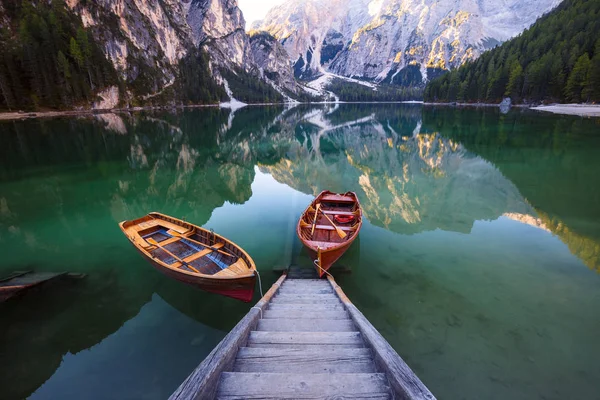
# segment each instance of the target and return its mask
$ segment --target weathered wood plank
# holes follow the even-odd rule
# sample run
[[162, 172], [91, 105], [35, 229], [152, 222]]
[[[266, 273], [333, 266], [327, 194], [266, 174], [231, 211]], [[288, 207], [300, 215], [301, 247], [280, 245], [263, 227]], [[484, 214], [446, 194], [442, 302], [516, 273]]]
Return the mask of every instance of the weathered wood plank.
[[[289, 356], [302, 356], [304, 355], [318, 357], [323, 353], [317, 349], [305, 349], [305, 350], [281, 348], [269, 348], [243, 347], [238, 350], [238, 359], [248, 359], [268, 357], [279, 358], [285, 358]], [[321, 346], [327, 349], [326, 357], [340, 356], [351, 356], [355, 357], [360, 356], [372, 357], [372, 353], [370, 349], [365, 347], [346, 348], [339, 346]]]
[[276, 298], [271, 301], [272, 304], [337, 304], [341, 305], [340, 300], [336, 297], [318, 299], [320, 298], [313, 298], [310, 296], [284, 296]]
[[270, 301], [286, 278], [285, 273], [278, 280], [247, 314], [213, 350], [205, 359], [179, 387], [170, 397], [170, 400], [197, 400], [213, 398], [215, 392], [222, 372], [232, 368], [238, 349], [246, 344], [250, 332], [256, 325], [262, 311]]
[[370, 350], [365, 348], [340, 348], [336, 350], [324, 351], [316, 349], [304, 349], [266, 348], [247, 347], [240, 349], [233, 368], [233, 372], [270, 372], [293, 373], [372, 373], [377, 372]]
[[319, 295], [299, 294], [281, 294], [272, 300], [277, 302], [296, 301], [302, 301], [300, 300], [311, 302], [316, 302], [317, 304], [320, 302], [339, 302], [339, 298], [333, 294], [329, 295], [322, 295], [324, 294]]
[[310, 319], [319, 318], [333, 320], [340, 320], [349, 319], [349, 315], [346, 310], [332, 311], [296, 310], [278, 310], [268, 309], [263, 312], [263, 319], [277, 319], [281, 318], [296, 319]]
[[293, 310], [302, 311], [313, 311], [317, 312], [322, 311], [345, 311], [345, 308], [341, 302], [336, 303], [322, 304], [312, 304], [276, 303], [271, 302], [268, 307], [269, 310], [286, 310], [295, 311]]
[[308, 299], [314, 299], [318, 300], [322, 299], [326, 300], [327, 299], [333, 299], [338, 300], [337, 294], [333, 293], [287, 293], [281, 292], [276, 295], [273, 299], [290, 299], [288, 298], [301, 299], [303, 298]]
[[254, 331], [249, 334], [247, 345], [249, 347], [258, 347], [259, 345], [276, 346], [312, 345], [323, 346], [358, 347], [364, 347], [364, 343], [359, 332], [340, 332], [333, 335], [328, 332], [276, 332]]
[[320, 285], [327, 286], [328, 282], [327, 280], [323, 279], [301, 279], [299, 280], [295, 279], [291, 279], [285, 283], [285, 286], [291, 286], [295, 285], [302, 286], [309, 286]]
[[349, 332], [356, 331], [357, 329], [351, 319], [343, 320], [338, 320], [318, 319], [262, 319], [258, 321], [256, 331], [283, 332]]
[[375, 361], [381, 369], [386, 373], [393, 388], [397, 395], [397, 398], [409, 400], [434, 400], [435, 397], [391, 346], [364, 316], [352, 303], [345, 294], [332, 277], [328, 276], [328, 280], [346, 307], [352, 319], [360, 331], [367, 345], [372, 349]]
[[385, 374], [295, 374], [273, 373], [251, 373], [229, 372], [222, 375], [217, 395], [217, 399], [328, 399], [336, 398], [343, 399], [391, 399], [390, 391]]
[[17, 272], [6, 278], [0, 280], [0, 302], [3, 302], [27, 292], [32, 289], [45, 285], [64, 277], [68, 275], [66, 272], [55, 273], [47, 272], [29, 272]]
[[300, 287], [282, 287], [280, 293], [281, 294], [329, 294], [333, 295], [334, 294], [333, 290], [329, 287], [317, 288], [312, 288], [308, 287], [304, 288]]

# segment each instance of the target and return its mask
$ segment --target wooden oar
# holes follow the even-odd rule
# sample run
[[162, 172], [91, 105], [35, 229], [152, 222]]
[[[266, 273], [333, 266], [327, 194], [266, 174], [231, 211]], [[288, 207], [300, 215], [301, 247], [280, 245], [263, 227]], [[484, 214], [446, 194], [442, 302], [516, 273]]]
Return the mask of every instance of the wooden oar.
[[318, 217], [318, 213], [321, 203], [317, 204], [314, 218], [311, 231], [311, 236], [314, 235], [314, 232], [316, 224]]
[[209, 246], [203, 243], [190, 238], [176, 231], [170, 230], [166, 233], [168, 233], [174, 236], [184, 239], [212, 250], [217, 251], [224, 254], [235, 258], [236, 256], [225, 251], [220, 250], [218, 250], [224, 246], [224, 244], [223, 243], [219, 243], [214, 246]]
[[153, 239], [148, 237], [147, 242], [158, 247], [164, 251], [183, 265], [184, 265], [191, 269], [197, 273], [201, 273], [200, 272], [188, 263], [181, 259], [165, 248], [163, 247], [157, 242]]
[[343, 230], [336, 226], [332, 220], [324, 213], [321, 214], [331, 223], [331, 224], [335, 229], [340, 238], [344, 239], [347, 235]]

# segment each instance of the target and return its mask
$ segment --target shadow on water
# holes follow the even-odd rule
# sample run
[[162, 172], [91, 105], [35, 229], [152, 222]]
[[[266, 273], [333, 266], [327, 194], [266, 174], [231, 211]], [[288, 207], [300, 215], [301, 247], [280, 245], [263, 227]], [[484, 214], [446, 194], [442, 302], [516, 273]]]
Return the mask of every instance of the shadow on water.
[[0, 380], [6, 398], [107, 398], [166, 398], [251, 306], [203, 292], [167, 279], [147, 265], [122, 236], [116, 223], [157, 210], [216, 230], [243, 246], [255, 259], [266, 289], [277, 277], [268, 271], [291, 263], [310, 264], [293, 233], [296, 220], [312, 196], [324, 189], [357, 192], [367, 218], [359, 239], [339, 262], [353, 272], [337, 276], [348, 295], [440, 398], [539, 398], [592, 397], [599, 377], [597, 333], [600, 277], [592, 271], [600, 269], [600, 195], [595, 179], [600, 163], [595, 154], [600, 146], [596, 120], [514, 111], [504, 116], [493, 110], [430, 108], [417, 105], [344, 105], [331, 106], [249, 107], [233, 112], [216, 108], [170, 113], [148, 112], [75, 118], [0, 123], [0, 244], [3, 250], [1, 275], [35, 264], [37, 270], [81, 272], [88, 276], [79, 283], [40, 292], [0, 305], [0, 361], [7, 367]]

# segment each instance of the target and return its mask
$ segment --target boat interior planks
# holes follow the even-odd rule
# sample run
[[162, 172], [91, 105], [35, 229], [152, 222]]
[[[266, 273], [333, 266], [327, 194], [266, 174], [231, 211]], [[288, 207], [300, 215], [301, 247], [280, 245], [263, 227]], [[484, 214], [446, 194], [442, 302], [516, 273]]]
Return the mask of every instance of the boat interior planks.
[[298, 236], [308, 251], [321, 278], [326, 272], [344, 253], [356, 238], [362, 226], [362, 211], [356, 194], [352, 192], [338, 194], [327, 191], [323, 191], [315, 198], [303, 213], [299, 219], [296, 231]]
[[177, 280], [207, 291], [249, 302], [253, 296], [256, 277], [256, 268], [253, 260], [246, 252], [233, 242], [213, 232], [172, 217], [153, 212], [139, 219], [121, 222], [120, 227], [129, 240], [152, 265], [161, 272]]

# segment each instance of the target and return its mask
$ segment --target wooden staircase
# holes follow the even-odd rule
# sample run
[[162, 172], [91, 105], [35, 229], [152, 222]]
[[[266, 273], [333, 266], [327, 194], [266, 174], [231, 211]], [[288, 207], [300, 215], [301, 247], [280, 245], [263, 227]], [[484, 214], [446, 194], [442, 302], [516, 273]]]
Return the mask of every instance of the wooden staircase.
[[363, 398], [378, 399], [391, 399], [391, 392], [386, 375], [378, 371], [370, 349], [366, 348], [360, 333], [327, 280], [287, 279], [282, 285], [265, 310], [254, 331], [250, 332], [246, 346], [239, 349], [231, 372], [222, 372], [216, 393], [216, 399], [269, 399], [328, 398], [332, 396], [349, 399]]
[[378, 332], [349, 300], [331, 276], [327, 279], [286, 279], [285, 273], [263, 297], [190, 375], [171, 396], [170, 400], [231, 399], [385, 399], [436, 400], [432, 394]]

